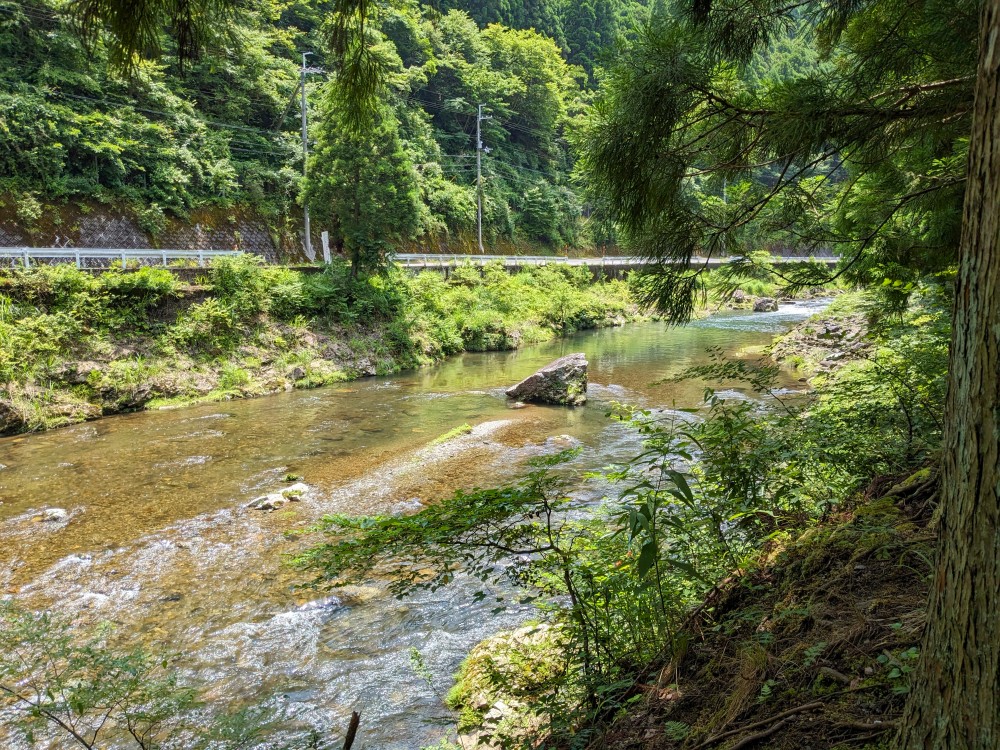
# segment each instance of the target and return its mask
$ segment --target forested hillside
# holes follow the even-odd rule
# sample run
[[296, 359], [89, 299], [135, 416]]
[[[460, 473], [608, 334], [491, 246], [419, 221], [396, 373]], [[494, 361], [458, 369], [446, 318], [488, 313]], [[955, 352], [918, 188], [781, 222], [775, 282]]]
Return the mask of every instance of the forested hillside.
[[[587, 2], [394, 4], [371, 20], [380, 55], [392, 76], [373, 143], [357, 143], [344, 135], [328, 93], [332, 75], [323, 72], [332, 6], [329, 0], [273, 0], [240, 10], [194, 61], [179, 61], [175, 43], [164, 33], [162, 55], [123, 78], [108, 63], [112, 52], [100, 44], [87, 50], [70, 21], [64, 0], [0, 0], [0, 219], [29, 232], [54, 220], [47, 206], [74, 206], [85, 214], [97, 204], [128, 208], [145, 231], [155, 237], [169, 217], [189, 218], [194, 209], [253, 209], [289, 247], [296, 245], [303, 188], [298, 89], [302, 52], [312, 52], [307, 87], [311, 142], [316, 151], [308, 190], [318, 229], [330, 229], [339, 241], [352, 232], [379, 233], [380, 241], [457, 249], [474, 243], [476, 189], [475, 142], [477, 105], [484, 103], [483, 146], [484, 231], [487, 241], [552, 248], [609, 240], [608, 232], [589, 232], [583, 189], [570, 178], [575, 161], [566, 133], [589, 99], [601, 54], [620, 32], [642, 22], [647, 12], [641, 3], [592, 0]], [[347, 185], [376, 184], [382, 187], [366, 193], [353, 225], [340, 219], [355, 196]], [[351, 157], [392, 156], [373, 174], [352, 173]], [[364, 216], [370, 208], [383, 222], [372, 224]]]

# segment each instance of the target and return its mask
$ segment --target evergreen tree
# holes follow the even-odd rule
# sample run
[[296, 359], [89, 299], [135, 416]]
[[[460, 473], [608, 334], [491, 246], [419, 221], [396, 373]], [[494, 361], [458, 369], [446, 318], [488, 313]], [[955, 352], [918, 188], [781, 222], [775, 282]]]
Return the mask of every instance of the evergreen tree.
[[976, 85], [958, 279], [956, 287], [941, 483], [942, 520], [919, 671], [904, 715], [896, 745], [903, 750], [986, 750], [1000, 746], [1000, 575], [997, 541], [1000, 528], [1000, 250], [1000, 151], [996, 138], [1000, 128], [1000, 56], [995, 43], [1000, 37], [1000, 0], [984, 2], [979, 44], [980, 56]]
[[413, 238], [419, 226], [419, 194], [415, 170], [399, 136], [398, 121], [387, 104], [379, 105], [369, 126], [359, 131], [344, 128], [342, 105], [337, 97], [327, 97], [316, 133], [316, 146], [309, 163], [310, 174], [306, 198], [318, 218], [327, 220], [333, 229], [332, 238], [339, 248], [344, 248], [351, 262], [353, 276], [362, 271], [377, 271], [384, 268], [399, 241]]
[[443, 11], [454, 10], [466, 11], [481, 27], [496, 23], [517, 29], [533, 29], [555, 40], [560, 46], [565, 47], [566, 43], [561, 15], [556, 0], [503, 0], [496, 2], [489, 0], [444, 0], [440, 6]]
[[[903, 0], [880, 0], [851, 11], [835, 0], [811, 0], [807, 4], [820, 23], [818, 42], [832, 47], [831, 66], [756, 86], [747, 84], [756, 55], [797, 21], [777, 0], [717, 0], [706, 23], [695, 26], [666, 19], [656, 24], [612, 71], [584, 140], [592, 145], [586, 153], [587, 172], [596, 189], [603, 191], [630, 244], [638, 252], [685, 261], [696, 255], [723, 254], [725, 248], [753, 249], [775, 240], [794, 241], [804, 254], [834, 248], [846, 259], [840, 274], [861, 283], [904, 282], [954, 263], [958, 243], [976, 43], [978, 0], [923, 0], [913, 9]], [[699, 287], [698, 271], [681, 265], [661, 268], [649, 296], [682, 320], [690, 311], [691, 294]], [[730, 188], [729, 204], [699, 200], [700, 191], [720, 192], [724, 180]], [[801, 285], [816, 281], [810, 271], [791, 280]], [[884, 31], [882, 17], [900, 19]], [[909, 53], [914, 47], [926, 51], [918, 60]]]
[[533, 29], [552, 39], [562, 48], [566, 48], [566, 42], [561, 20], [558, 11], [556, 0], [521, 0], [520, 16], [516, 23], [509, 24], [517, 28]]
[[592, 80], [595, 64], [602, 48], [602, 30], [599, 26], [597, 7], [599, 0], [581, 0], [575, 7], [573, 12], [564, 14], [564, 25], [568, 50], [568, 61], [585, 69]]

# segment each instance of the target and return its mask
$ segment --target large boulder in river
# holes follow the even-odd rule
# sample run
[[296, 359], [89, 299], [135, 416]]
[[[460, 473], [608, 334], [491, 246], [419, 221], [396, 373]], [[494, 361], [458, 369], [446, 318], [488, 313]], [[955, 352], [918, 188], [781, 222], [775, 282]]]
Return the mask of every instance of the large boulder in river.
[[581, 405], [585, 403], [588, 378], [588, 363], [584, 353], [574, 353], [561, 358], [542, 368], [507, 391], [506, 395], [510, 398], [525, 402], [543, 403], [563, 405]]
[[776, 312], [779, 306], [778, 301], [772, 298], [763, 297], [758, 299], [754, 302], [753, 309], [754, 312]]

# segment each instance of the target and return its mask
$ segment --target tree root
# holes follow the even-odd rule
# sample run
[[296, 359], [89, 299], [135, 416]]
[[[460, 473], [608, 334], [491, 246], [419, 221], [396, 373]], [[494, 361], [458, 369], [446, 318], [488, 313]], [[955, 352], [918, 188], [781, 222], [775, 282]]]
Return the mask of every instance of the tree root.
[[846, 685], [850, 685], [852, 682], [851, 678], [828, 666], [823, 666], [818, 670], [819, 674], [827, 677]]
[[882, 722], [870, 723], [850, 721], [842, 721], [835, 724], [836, 728], [854, 729], [852, 730], [880, 733], [897, 727], [897, 723], [894, 719]]
[[780, 722], [766, 731], [753, 735], [742, 740], [729, 750], [735, 750], [748, 744], [771, 735], [781, 726], [787, 722], [788, 717], [805, 711], [825, 708], [825, 703], [817, 701], [790, 709], [763, 720], [758, 721], [746, 726], [724, 732], [712, 737], [693, 748], [692, 750], [701, 750], [717, 743], [722, 740], [740, 733], [776, 722]]
[[755, 734], [745, 737], [730, 748], [730, 750], [739, 750], [752, 744], [759, 740], [767, 738], [778, 731], [785, 724], [789, 723], [790, 719], [786, 718], [778, 722], [771, 727]]

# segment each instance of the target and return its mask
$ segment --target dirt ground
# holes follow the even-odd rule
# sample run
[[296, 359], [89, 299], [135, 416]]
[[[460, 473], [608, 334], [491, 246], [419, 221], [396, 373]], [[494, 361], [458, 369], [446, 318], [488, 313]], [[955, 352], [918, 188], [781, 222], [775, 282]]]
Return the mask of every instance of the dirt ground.
[[934, 543], [932, 518], [937, 485], [936, 473], [929, 467], [909, 477], [884, 477], [873, 482], [857, 506], [827, 520], [784, 548], [768, 550], [759, 568], [721, 584], [689, 622], [688, 644], [647, 676], [643, 699], [590, 747], [615, 749], [734, 750], [751, 747], [796, 750], [886, 747], [902, 709], [918, 657]]

